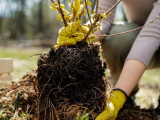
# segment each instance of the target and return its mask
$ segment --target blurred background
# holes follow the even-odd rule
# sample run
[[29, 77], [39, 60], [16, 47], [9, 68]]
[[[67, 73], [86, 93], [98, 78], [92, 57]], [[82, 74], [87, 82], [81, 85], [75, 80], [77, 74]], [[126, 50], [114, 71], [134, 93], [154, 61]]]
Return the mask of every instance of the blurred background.
[[49, 0], [0, 0], [0, 35], [1, 41], [5, 41], [9, 40], [22, 42], [25, 41], [30, 42], [28, 41], [35, 40], [43, 40], [56, 39], [57, 37], [58, 30], [61, 26], [61, 22], [57, 21], [56, 16], [56, 12], [51, 10], [50, 11], [49, 4], [50, 4]]
[[[48, 0], [0, 0], [0, 40], [4, 42], [5, 41], [9, 40], [22, 42], [26, 41], [28, 42], [32, 40], [43, 40], [41, 41], [49, 40], [56, 40], [57, 38], [59, 28], [62, 26], [62, 22], [58, 21], [57, 22], [56, 12], [50, 9], [50, 7], [49, 7], [51, 2]], [[61, 0], [61, 3], [66, 4], [66, 7], [68, 3], [67, 0]], [[93, 4], [92, 5], [91, 9], [94, 10], [95, 0], [91, 0]], [[119, 15], [116, 16], [120, 18], [122, 17], [122, 15], [119, 6]], [[82, 22], [84, 23], [86, 22], [86, 18], [84, 16]]]
[[[56, 11], [51, 10], [49, 6], [51, 2], [48, 0], [0, 0], [0, 58], [12, 58], [13, 60], [13, 71], [12, 75], [13, 77], [13, 81], [19, 81], [22, 76], [29, 71], [34, 70], [36, 69], [37, 65], [37, 59], [39, 55], [40, 54], [44, 52], [48, 52], [51, 46], [52, 47], [55, 43], [56, 45], [56, 41], [58, 34], [58, 30], [63, 26], [61, 21], [57, 21], [57, 15]], [[154, 85], [150, 87], [154, 88], [159, 87], [160, 81], [159, 83], [160, 77], [160, 69], [153, 69], [155, 70], [150, 70], [146, 71], [142, 78], [141, 85], [143, 86], [147, 86], [144, 84]], [[127, 19], [126, 18], [124, 14], [122, 4], [118, 4], [120, 5], [117, 8], [116, 13], [115, 22], [121, 21], [125, 21]], [[92, 4], [91, 9], [92, 11], [94, 9], [95, 1], [96, 0], [91, 0]], [[67, 5], [67, 0], [61, 0], [61, 2]], [[82, 19], [83, 23], [87, 22], [85, 17]], [[156, 95], [159, 92], [155, 92]], [[143, 100], [142, 103], [144, 103]], [[152, 98], [154, 97], [149, 97]], [[152, 101], [155, 99], [151, 100]]]
[[[34, 54], [39, 54], [45, 51], [48, 51], [50, 47], [51, 47], [55, 44], [58, 36], [58, 32], [61, 27], [64, 26], [62, 22], [57, 20], [57, 12], [53, 10], [50, 9], [50, 4], [51, 4], [50, 0], [0, 0], [0, 58], [13, 58], [14, 60], [14, 69], [13, 76], [15, 81], [19, 80], [22, 75], [27, 71], [31, 69], [35, 69], [36, 67], [37, 56]], [[116, 20], [118, 21], [124, 19], [122, 5], [119, 5], [118, 10], [117, 8]], [[93, 11], [95, 4], [95, 0], [91, 0], [92, 4], [91, 8], [89, 8]], [[67, 9], [68, 4], [67, 0], [61, 0], [61, 3], [65, 4]], [[84, 23], [86, 22], [86, 18], [84, 17], [83, 16], [82, 21]]]

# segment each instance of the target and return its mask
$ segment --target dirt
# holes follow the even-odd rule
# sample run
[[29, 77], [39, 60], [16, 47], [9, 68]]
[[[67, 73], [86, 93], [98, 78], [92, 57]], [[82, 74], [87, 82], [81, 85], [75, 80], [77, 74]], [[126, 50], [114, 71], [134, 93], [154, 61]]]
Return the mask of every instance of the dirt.
[[[23, 114], [24, 112], [26, 115], [26, 105], [29, 108], [28, 113], [27, 119], [30, 119], [35, 120], [35, 111], [37, 110], [35, 106], [37, 98], [34, 86], [34, 82], [36, 78], [36, 74], [35, 71], [33, 71], [24, 75], [20, 82], [16, 83], [13, 83], [13, 85], [9, 86], [8, 87], [1, 90], [0, 95], [0, 111], [5, 108], [6, 116], [4, 120], [6, 120], [11, 119], [15, 120], [17, 119], [13, 119], [16, 109], [19, 109], [19, 114]], [[127, 105], [127, 106], [123, 111], [119, 112], [119, 114], [117, 118], [117, 120], [159, 120], [160, 115], [155, 112], [155, 110], [148, 110], [140, 109], [140, 107], [136, 107], [129, 105]], [[75, 111], [82, 107], [79, 103], [79, 107], [78, 104], [75, 108], [74, 104], [72, 107], [71, 105], [69, 111], [70, 115], [73, 115]], [[18, 107], [14, 110], [9, 105], [16, 103], [15, 102], [15, 101], [19, 101], [19, 103], [21, 103], [19, 107], [17, 103], [17, 106], [14, 107]], [[17, 94], [19, 94], [19, 95], [18, 99], [16, 98]], [[0, 116], [0, 119], [2, 119], [2, 116]]]
[[81, 116], [86, 107], [88, 113], [90, 113], [89, 118], [93, 119], [103, 110], [106, 98], [106, 85], [105, 74], [104, 74], [106, 66], [104, 62], [100, 59], [99, 52], [99, 46], [92, 44], [88, 45], [87, 43], [81, 42], [75, 46], [65, 47], [59, 47], [57, 50], [51, 49], [49, 53], [43, 54], [40, 57], [38, 61], [37, 77], [38, 79], [37, 84], [39, 92], [39, 119], [58, 120], [75, 120], [78, 113]]
[[139, 106], [127, 105], [125, 109], [124, 110], [119, 112], [119, 114], [117, 118], [117, 120], [159, 120], [160, 118], [160, 114], [158, 114], [156, 110], [152, 110], [140, 109], [140, 108]]
[[[34, 84], [35, 81], [37, 76], [36, 71], [33, 71], [28, 73], [21, 78], [20, 82], [15, 83], [14, 81], [12, 84], [13, 85], [9, 85], [4, 88], [0, 90], [0, 111], [4, 111], [2, 112], [0, 112], [0, 120], [6, 120], [10, 119], [15, 120], [19, 119], [24, 116], [25, 116], [30, 119], [34, 118], [36, 105], [36, 100], [37, 96], [35, 91]], [[16, 115], [17, 113], [17, 117], [15, 117]]]
[[[91, 120], [95, 118], [103, 110], [106, 97], [107, 96], [103, 93], [106, 92], [106, 79], [104, 78], [104, 74], [105, 62], [101, 61], [98, 55], [100, 49], [96, 46], [89, 46], [84, 44], [76, 47], [64, 48], [60, 48], [55, 52], [52, 48], [49, 53], [45, 53], [41, 55], [38, 61], [38, 65], [39, 67], [37, 71], [32, 71], [28, 73], [21, 78], [20, 82], [14, 83], [0, 90], [0, 120], [19, 120], [23, 119], [30, 120], [34, 120], [38, 117], [41, 117], [40, 120], [50, 120], [48, 119], [57, 120], [80, 120], [75, 118], [78, 116], [89, 115]], [[119, 112], [117, 120], [160, 120], [160, 106], [157, 111], [153, 110], [146, 110], [139, 107], [128, 104], [124, 110]], [[71, 58], [74, 53], [77, 58]], [[139, 87], [146, 87], [147, 85]], [[82, 51], [79, 53], [79, 49]]]
[[[18, 108], [20, 113], [19, 114], [25, 113], [26, 115], [26, 105], [30, 106], [30, 110], [28, 112], [29, 116], [26, 117], [29, 119], [34, 119], [35, 113], [36, 108], [35, 110], [36, 99], [37, 101], [36, 93], [34, 87], [34, 82], [36, 78], [36, 74], [35, 71], [33, 71], [24, 75], [20, 82], [16, 83], [13, 83], [13, 85], [9, 86], [8, 87], [1, 90], [0, 95], [0, 110], [5, 109], [7, 115], [6, 116], [7, 119], [3, 119], [5, 120], [13, 118], [16, 110], [11, 109], [11, 107], [9, 107], [9, 105], [15, 103], [13, 102], [17, 100], [17, 92], [19, 95], [18, 101], [22, 104], [18, 107], [19, 106], [14, 106]], [[148, 110], [140, 109], [140, 107], [129, 106], [124, 109], [124, 110], [120, 112], [117, 118], [117, 120], [159, 120], [160, 115], [158, 114], [153, 110]], [[74, 113], [75, 111], [76, 110], [80, 108], [74, 106], [74, 105], [70, 107], [70, 114]], [[73, 108], [76, 108], [75, 109], [71, 109]], [[78, 106], [81, 107], [81, 105]], [[4, 106], [1, 105], [6, 105]], [[1, 120], [1, 115], [0, 118]]]

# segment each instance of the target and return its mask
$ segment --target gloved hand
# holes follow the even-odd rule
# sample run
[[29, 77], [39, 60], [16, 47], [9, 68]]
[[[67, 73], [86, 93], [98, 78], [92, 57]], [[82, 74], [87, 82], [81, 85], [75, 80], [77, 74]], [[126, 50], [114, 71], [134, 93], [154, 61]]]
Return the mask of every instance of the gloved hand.
[[117, 116], [119, 111], [123, 106], [126, 100], [127, 100], [127, 96], [124, 91], [123, 91], [119, 89], [115, 89], [111, 94], [110, 98], [109, 99], [106, 103], [106, 105], [103, 112], [99, 114], [95, 120], [115, 120]]

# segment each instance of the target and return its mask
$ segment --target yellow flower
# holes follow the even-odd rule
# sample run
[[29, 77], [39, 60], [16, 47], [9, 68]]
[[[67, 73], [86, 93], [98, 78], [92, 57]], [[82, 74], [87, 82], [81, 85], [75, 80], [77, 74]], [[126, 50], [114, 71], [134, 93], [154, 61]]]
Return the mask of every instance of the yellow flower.
[[61, 14], [58, 14], [57, 17], [58, 22], [60, 19], [62, 22], [62, 18]]
[[61, 9], [64, 9], [65, 6], [66, 5], [62, 4], [60, 5]]
[[111, 14], [111, 10], [108, 14], [108, 16], [109, 18]]
[[56, 10], [57, 10], [57, 7], [53, 2], [50, 6], [51, 9]]
[[90, 0], [87, 0], [87, 5], [89, 6], [93, 5], [92, 4]]
[[69, 14], [69, 12], [67, 10], [63, 9], [63, 11], [65, 15]]
[[102, 13], [101, 15], [103, 18], [107, 18], [106, 15], [106, 13]]

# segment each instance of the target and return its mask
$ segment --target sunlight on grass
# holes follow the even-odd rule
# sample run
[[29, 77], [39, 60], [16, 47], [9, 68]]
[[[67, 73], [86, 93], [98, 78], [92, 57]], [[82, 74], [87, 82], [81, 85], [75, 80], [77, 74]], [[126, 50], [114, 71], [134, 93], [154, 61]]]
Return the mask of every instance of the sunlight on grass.
[[142, 108], [148, 109], [152, 109], [157, 107], [158, 103], [157, 104], [158, 99], [160, 92], [159, 94], [160, 86], [160, 68], [158, 69], [150, 69], [146, 71], [145, 72], [142, 77], [140, 81], [140, 85], [139, 83], [140, 89], [136, 95], [136, 103]]
[[14, 70], [12, 74], [13, 75], [13, 79], [14, 81], [18, 81], [24, 74], [32, 70], [35, 70], [37, 67], [37, 60], [39, 55], [35, 55], [38, 54], [48, 51], [50, 49], [39, 49], [41, 48], [33, 49], [35, 48], [29, 49], [18, 49], [0, 48], [0, 58], [12, 58], [14, 62], [13, 67], [14, 65]]
[[142, 77], [141, 81], [144, 81], [150, 83], [154, 83], [155, 85], [155, 83], [159, 85], [160, 87], [160, 68], [158, 69], [150, 69], [146, 71]]

